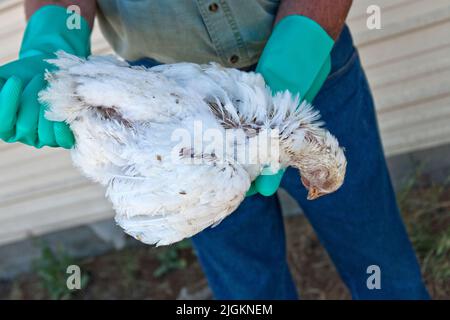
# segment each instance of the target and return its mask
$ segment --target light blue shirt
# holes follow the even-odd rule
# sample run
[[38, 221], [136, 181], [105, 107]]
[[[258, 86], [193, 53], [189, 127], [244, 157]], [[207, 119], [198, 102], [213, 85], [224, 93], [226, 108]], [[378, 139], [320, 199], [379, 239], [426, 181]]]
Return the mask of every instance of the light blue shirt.
[[100, 26], [106, 38], [119, 55], [128, 60], [135, 60], [146, 57], [152, 58], [163, 63], [172, 63], [182, 61], [201, 63], [214, 61], [226, 66], [240, 68], [249, 66], [256, 63], [271, 32], [279, 4], [279, 0], [125, 0], [98, 0], [99, 8], [99, 20]]

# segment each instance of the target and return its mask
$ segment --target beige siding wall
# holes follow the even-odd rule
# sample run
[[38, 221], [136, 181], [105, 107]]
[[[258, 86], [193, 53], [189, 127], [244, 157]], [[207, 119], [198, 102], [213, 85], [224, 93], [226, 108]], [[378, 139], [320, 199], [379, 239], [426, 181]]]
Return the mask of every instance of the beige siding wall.
[[[388, 155], [393, 155], [450, 143], [450, 0], [355, 0], [349, 20], [365, 66], [375, 96], [384, 146]], [[87, 223], [114, 216], [110, 206], [104, 198], [102, 189], [88, 182], [72, 167], [67, 151], [45, 149], [37, 151], [23, 146], [0, 143], [0, 244], [16, 241], [25, 237]], [[24, 23], [22, 0], [0, 0], [0, 64], [15, 58], [19, 46]], [[369, 4], [378, 4], [382, 9], [382, 30], [369, 31], [366, 27], [366, 9]], [[99, 31], [95, 30], [93, 38], [93, 52], [98, 53], [109, 53], [110, 49], [101, 36]]]

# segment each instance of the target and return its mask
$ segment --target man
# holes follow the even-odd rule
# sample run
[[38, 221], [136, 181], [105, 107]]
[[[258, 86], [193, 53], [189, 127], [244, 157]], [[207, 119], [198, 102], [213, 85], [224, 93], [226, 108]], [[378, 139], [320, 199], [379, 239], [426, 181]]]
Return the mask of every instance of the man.
[[[67, 15], [64, 7], [72, 4], [69, 0], [55, 1], [26, 0], [25, 5], [28, 23], [18, 60], [0, 68], [0, 138], [8, 142], [20, 142], [39, 147], [46, 146], [70, 148], [75, 143], [67, 124], [50, 122], [44, 118], [45, 107], [37, 103], [37, 94], [45, 85], [42, 74], [48, 66], [44, 61], [60, 49], [82, 56], [90, 55], [89, 38], [96, 10], [103, 32], [117, 53], [129, 61], [149, 66], [180, 61], [203, 63], [215, 61], [226, 66], [259, 71], [274, 92], [288, 89], [315, 103], [329, 129], [345, 148], [348, 162], [346, 181], [338, 192], [313, 201], [306, 201], [306, 193], [295, 170], [262, 175], [253, 184], [246, 199], [237, 210], [217, 227], [205, 230], [192, 239], [216, 299], [294, 299], [298, 297], [287, 265], [283, 224], [279, 202], [274, 194], [280, 184], [299, 202], [355, 299], [427, 299], [428, 295], [421, 278], [419, 267], [399, 214], [381, 146], [371, 94], [348, 30], [344, 23], [352, 0], [295, 0], [273, 1], [259, 0], [175, 1], [87, 0], [77, 1], [82, 16], [80, 28], [71, 30], [66, 25]], [[368, 286], [368, 267], [379, 266], [380, 287]]]

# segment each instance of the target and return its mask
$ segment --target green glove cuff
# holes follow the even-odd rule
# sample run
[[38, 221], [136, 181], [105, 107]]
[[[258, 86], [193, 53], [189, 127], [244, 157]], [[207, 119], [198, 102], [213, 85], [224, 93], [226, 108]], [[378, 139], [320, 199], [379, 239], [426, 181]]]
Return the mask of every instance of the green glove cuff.
[[[264, 49], [257, 67], [256, 71], [262, 74], [266, 82], [273, 92], [283, 91], [288, 90], [293, 93], [299, 93], [301, 97], [305, 96], [312, 86], [316, 78], [320, 73], [323, 68], [329, 72], [329, 67], [324, 66], [334, 45], [334, 41], [318, 23], [306, 17], [298, 15], [291, 15], [282, 19], [275, 27]], [[326, 78], [328, 72], [320, 76]]]
[[304, 97], [304, 98], [307, 102], [312, 103], [314, 99], [322, 87], [328, 76], [331, 70], [331, 60], [330, 56], [328, 56], [323, 65], [319, 73], [316, 77], [312, 85]]
[[[87, 21], [82, 17], [74, 13], [68, 14], [66, 8], [54, 5], [49, 5], [43, 7], [35, 12], [31, 17], [27, 25], [24, 35], [19, 56], [21, 58], [44, 54], [54, 54], [57, 50], [62, 50], [75, 55], [83, 57], [90, 55], [90, 38], [91, 30]], [[79, 28], [70, 29], [72, 21], [79, 21]]]

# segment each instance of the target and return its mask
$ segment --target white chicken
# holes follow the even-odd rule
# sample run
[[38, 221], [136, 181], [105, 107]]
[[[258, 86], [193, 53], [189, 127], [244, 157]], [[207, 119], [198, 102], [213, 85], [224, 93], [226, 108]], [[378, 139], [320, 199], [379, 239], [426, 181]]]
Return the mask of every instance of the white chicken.
[[105, 57], [93, 56], [86, 60], [58, 51], [57, 59], [48, 61], [58, 67], [57, 71], [47, 73], [48, 88], [40, 93], [40, 100], [50, 106], [45, 117], [54, 121], [66, 121], [74, 132], [76, 144], [71, 153], [74, 164], [89, 178], [107, 187], [106, 194], [113, 204], [116, 214], [115, 221], [129, 234], [147, 244], [167, 245], [191, 236], [210, 226], [216, 225], [235, 210], [243, 200], [252, 181], [268, 167], [274, 170], [291, 166], [299, 168], [303, 183], [309, 190], [308, 198], [313, 199], [336, 190], [343, 184], [347, 161], [336, 139], [319, 123], [319, 113], [306, 103], [299, 103], [299, 98], [287, 92], [272, 95], [260, 74], [224, 68], [216, 64], [202, 65], [183, 63], [164, 65], [151, 68], [134, 67], [112, 56]]

